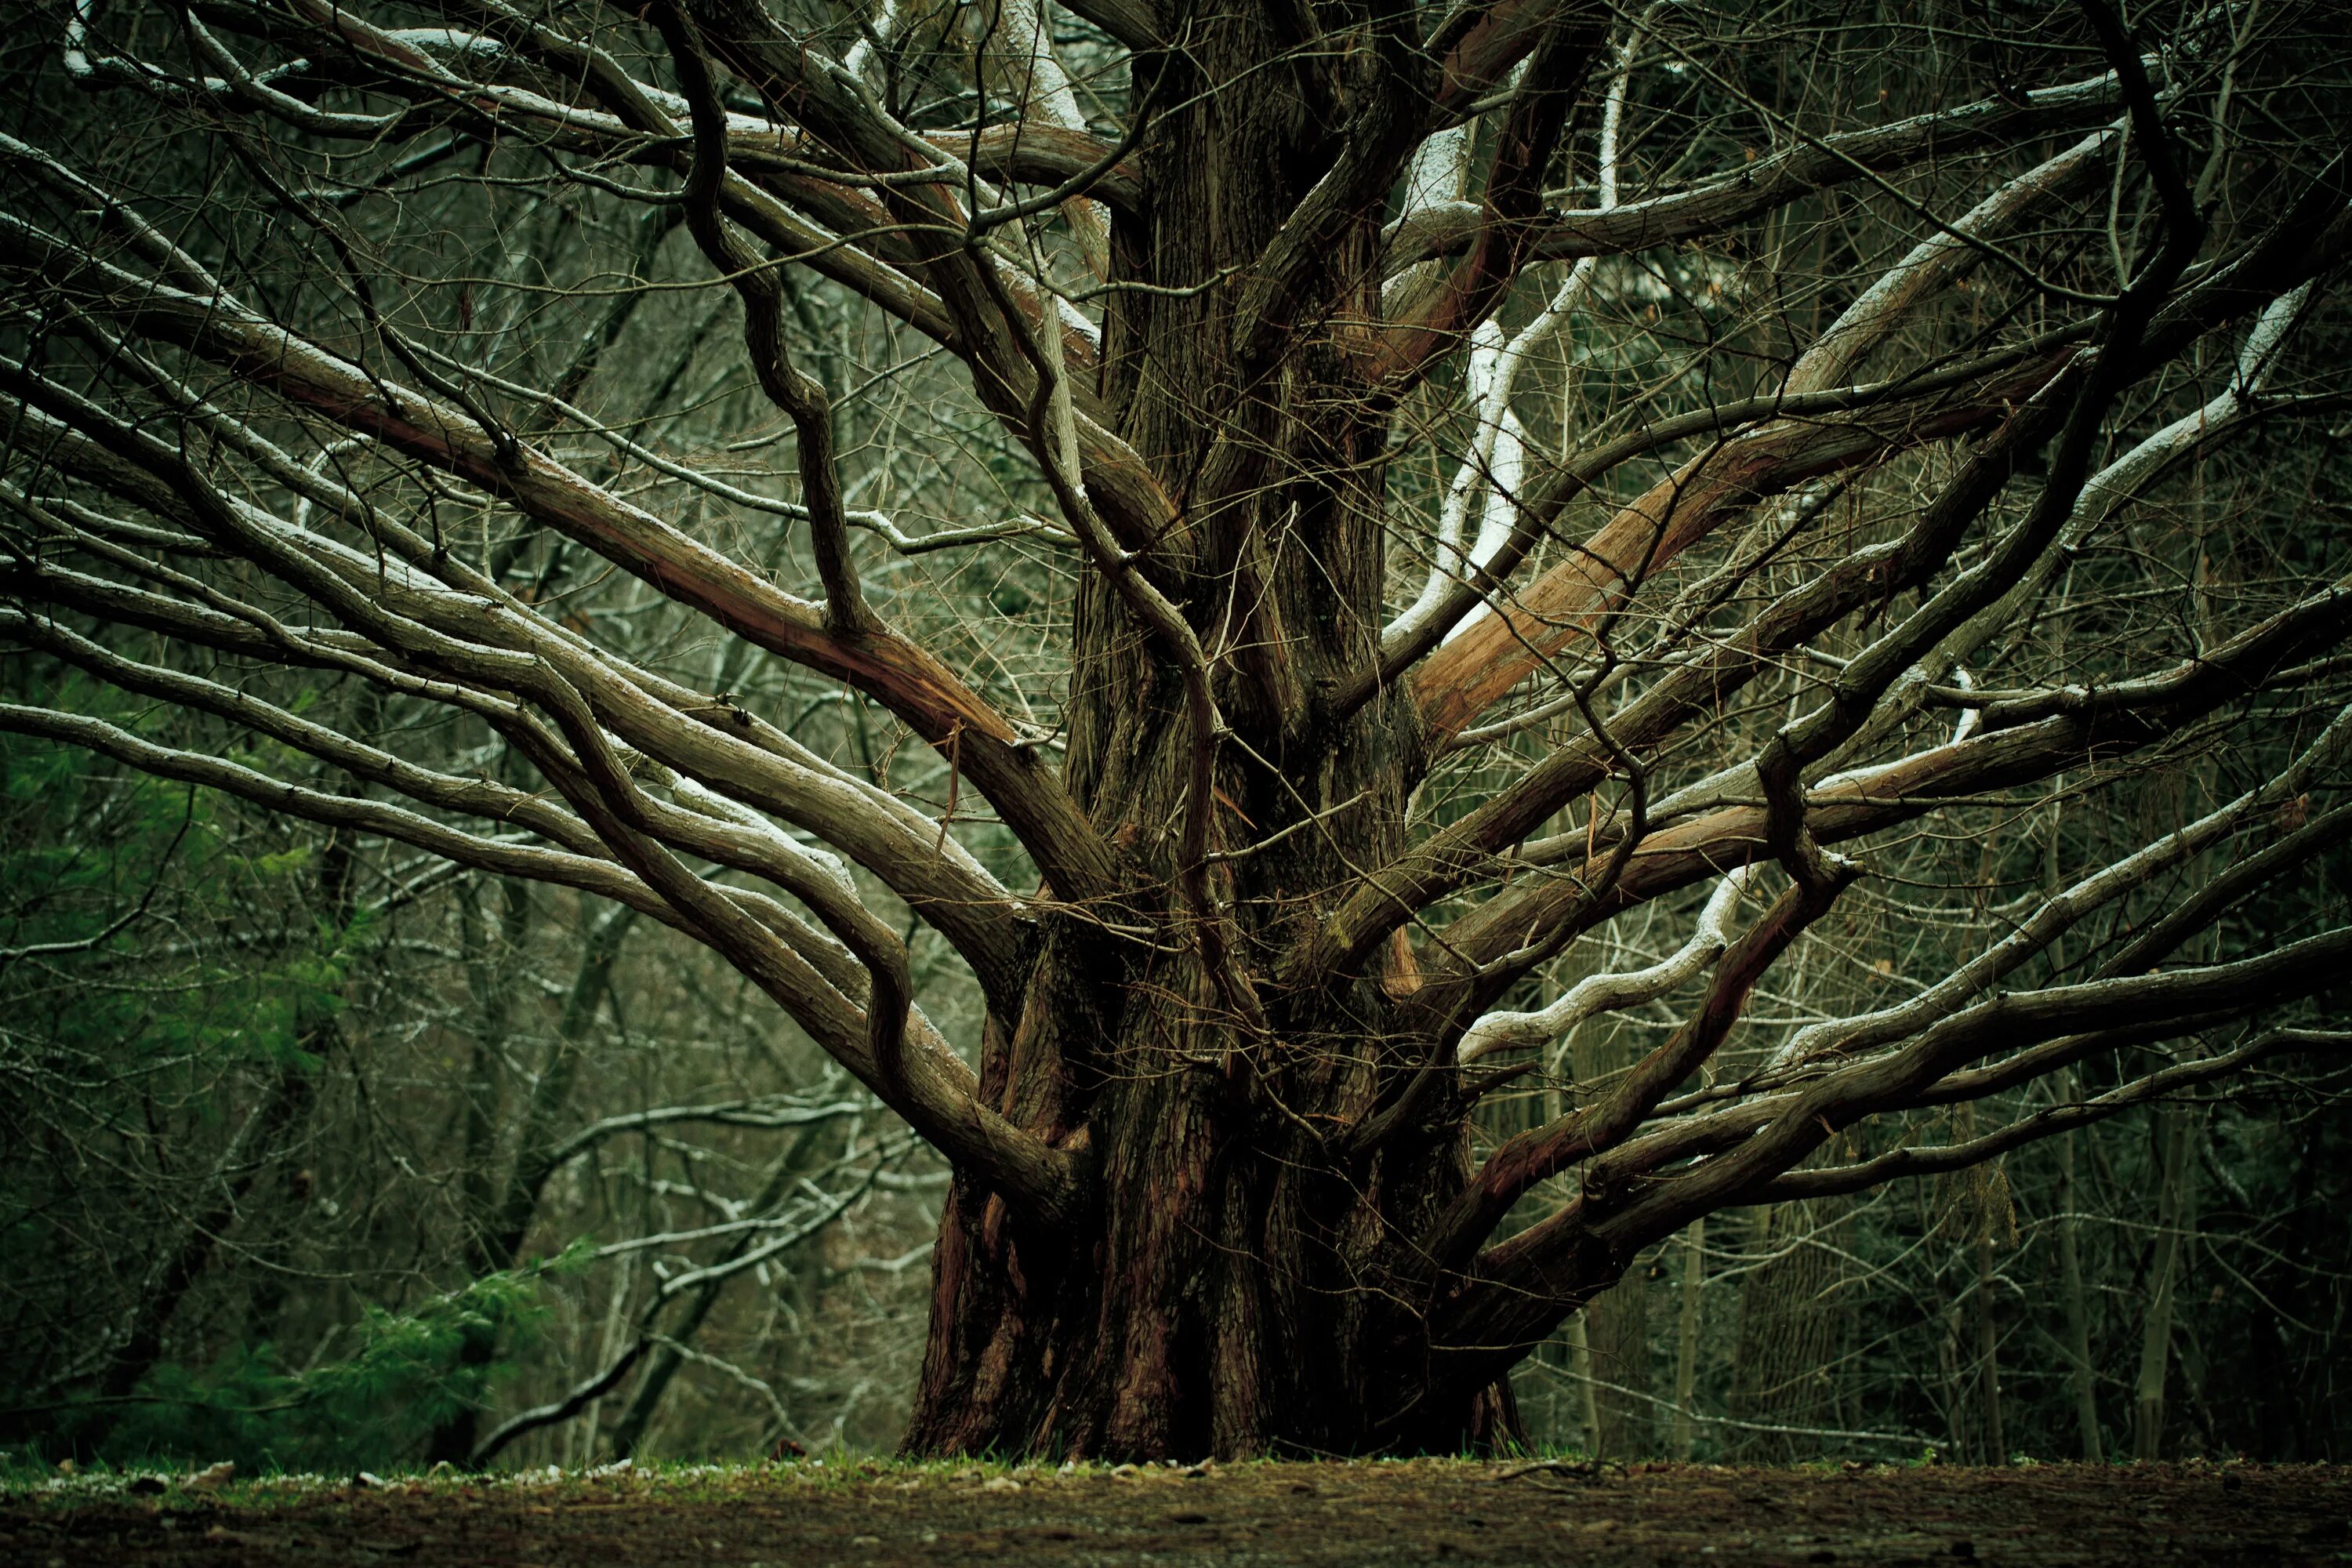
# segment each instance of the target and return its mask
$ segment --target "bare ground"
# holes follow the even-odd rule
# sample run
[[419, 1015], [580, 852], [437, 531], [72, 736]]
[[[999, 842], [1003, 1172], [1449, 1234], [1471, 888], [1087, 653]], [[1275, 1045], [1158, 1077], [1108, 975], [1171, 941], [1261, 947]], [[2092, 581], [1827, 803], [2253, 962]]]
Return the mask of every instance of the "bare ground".
[[202, 1563], [215, 1567], [323, 1562], [414, 1565], [842, 1564], [1275, 1564], [1465, 1563], [1980, 1565], [2352, 1563], [2352, 1468], [2252, 1465], [1766, 1470], [1661, 1465], [1597, 1472], [1453, 1461], [1213, 1465], [1204, 1472], [915, 1468], [867, 1463], [365, 1485], [285, 1480], [204, 1490], [182, 1482], [81, 1480], [0, 1495], [0, 1564]]

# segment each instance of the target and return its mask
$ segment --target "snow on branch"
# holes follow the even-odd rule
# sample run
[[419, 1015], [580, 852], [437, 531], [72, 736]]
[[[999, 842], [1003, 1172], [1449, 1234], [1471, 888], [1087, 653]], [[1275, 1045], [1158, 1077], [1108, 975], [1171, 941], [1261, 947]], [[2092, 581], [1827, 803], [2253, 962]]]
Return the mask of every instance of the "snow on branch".
[[1483, 1016], [1464, 1035], [1456, 1058], [1465, 1065], [1497, 1050], [1542, 1047], [1591, 1017], [1645, 1003], [1696, 977], [1717, 959], [1730, 943], [1729, 921], [1758, 868], [1744, 866], [1723, 878], [1703, 908], [1690, 940], [1665, 959], [1640, 970], [1594, 975], [1583, 980], [1552, 1004], [1534, 1012], [1493, 1012]]

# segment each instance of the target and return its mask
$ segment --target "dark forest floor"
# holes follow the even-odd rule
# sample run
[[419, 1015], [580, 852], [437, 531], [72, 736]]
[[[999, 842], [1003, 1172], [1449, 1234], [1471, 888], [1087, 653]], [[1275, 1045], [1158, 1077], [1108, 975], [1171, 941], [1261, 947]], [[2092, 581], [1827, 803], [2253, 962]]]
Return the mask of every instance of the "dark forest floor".
[[2005, 1469], [1859, 1468], [1772, 1470], [1656, 1465], [1589, 1474], [1507, 1464], [1418, 1462], [1231, 1465], [1200, 1470], [1045, 1470], [838, 1462], [761, 1468], [352, 1484], [288, 1479], [215, 1488], [89, 1477], [0, 1494], [0, 1563], [406, 1564], [1161, 1564], [1257, 1563], [1922, 1564], [2257, 1563], [2352, 1562], [2352, 1468], [2230, 1466], [2023, 1467]]

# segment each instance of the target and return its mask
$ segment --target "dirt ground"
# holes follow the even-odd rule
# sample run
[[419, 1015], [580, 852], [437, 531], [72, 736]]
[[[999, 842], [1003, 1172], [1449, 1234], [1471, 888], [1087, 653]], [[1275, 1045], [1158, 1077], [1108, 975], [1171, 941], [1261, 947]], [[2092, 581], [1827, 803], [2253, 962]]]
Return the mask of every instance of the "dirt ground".
[[2006, 1565], [2171, 1563], [2262, 1564], [2352, 1562], [2352, 1468], [2200, 1467], [1753, 1469], [1656, 1465], [1597, 1472], [1447, 1461], [1279, 1464], [1113, 1472], [802, 1463], [749, 1469], [353, 1483], [291, 1479], [205, 1489], [180, 1481], [78, 1479], [0, 1495], [0, 1565], [200, 1563], [223, 1567], [301, 1563], [499, 1565], [822, 1564], [1274, 1564], [1464, 1563]]

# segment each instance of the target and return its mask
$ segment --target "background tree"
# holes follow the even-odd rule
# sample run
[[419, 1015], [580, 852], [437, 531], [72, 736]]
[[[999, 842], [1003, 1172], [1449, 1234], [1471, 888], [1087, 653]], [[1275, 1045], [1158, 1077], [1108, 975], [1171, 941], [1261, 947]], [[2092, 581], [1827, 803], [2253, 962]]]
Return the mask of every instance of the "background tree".
[[[446, 859], [469, 1042], [446, 1073], [467, 1275], [510, 1279], [558, 1155], [619, 915], [578, 916], [547, 1050], [514, 1058], [516, 973], [551, 885], [698, 942], [949, 1164], [909, 1447], [1133, 1456], [1457, 1446], [1516, 1434], [1511, 1368], [1685, 1226], [1748, 1207], [1755, 1335], [1734, 1418], [1749, 1419], [1863, 1327], [1806, 1315], [1882, 1183], [1938, 1176], [1937, 1296], [1958, 1312], [1945, 1388], [1979, 1449], [1999, 1453], [2004, 1177], [1970, 1169], [2265, 1063], [2322, 1085], [2344, 1036], [2311, 1026], [2352, 946], [2334, 875], [2347, 706], [2338, 471], [2342, 322], [2328, 292], [2352, 239], [2340, 45], [2323, 5], [1901, 16], [1886, 8], [1496, 5], [819, 5], [665, 0], [638, 10], [241, 0], [70, 5], [25, 54], [0, 241], [11, 686], [0, 728], [329, 830], [334, 855]], [[724, 1224], [642, 1240], [708, 1247], [694, 1271], [614, 1291], [604, 1360], [569, 1394], [485, 1434], [466, 1388], [433, 1413], [432, 1451], [470, 1459], [674, 1375], [711, 1284], [798, 1245], [862, 1175], [786, 1212], [803, 1142], [745, 1163]], [[2160, 1419], [2202, 1109], [2169, 1112], [2135, 1440]], [[681, 1122], [829, 1118], [803, 1077]], [[456, 1369], [490, 1366], [506, 1324], [478, 1306], [453, 1319]], [[234, 1205], [255, 1155], [232, 1138], [205, 1183]], [[316, 904], [340, 931], [360, 907], [325, 855]], [[878, 1184], [893, 1142], [844, 1146]]]

